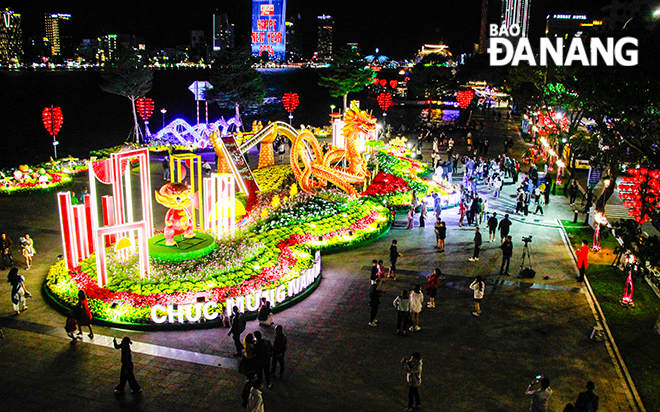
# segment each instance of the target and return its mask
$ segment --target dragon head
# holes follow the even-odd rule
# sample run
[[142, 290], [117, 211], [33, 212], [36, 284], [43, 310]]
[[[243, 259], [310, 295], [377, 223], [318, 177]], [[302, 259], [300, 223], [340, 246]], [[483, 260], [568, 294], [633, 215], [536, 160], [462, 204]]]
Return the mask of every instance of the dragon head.
[[375, 130], [377, 119], [366, 111], [360, 109], [355, 102], [351, 102], [351, 108], [346, 111], [344, 120], [345, 124], [342, 130], [344, 136], [357, 136], [363, 133], [367, 135]]
[[158, 192], [155, 192], [156, 201], [166, 207], [177, 210], [181, 210], [190, 207], [192, 190], [185, 184], [181, 183], [167, 183], [166, 185], [162, 186]]

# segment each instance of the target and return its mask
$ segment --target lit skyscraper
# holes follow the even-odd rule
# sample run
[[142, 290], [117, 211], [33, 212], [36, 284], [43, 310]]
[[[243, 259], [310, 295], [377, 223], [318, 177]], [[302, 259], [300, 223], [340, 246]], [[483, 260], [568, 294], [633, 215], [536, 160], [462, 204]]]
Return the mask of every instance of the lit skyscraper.
[[229, 23], [227, 14], [214, 14], [213, 17], [213, 29], [212, 27], [213, 38], [212, 51], [219, 51], [234, 47], [234, 25]]
[[318, 32], [317, 45], [318, 59], [322, 61], [332, 60], [332, 52], [333, 54], [332, 46], [333, 40], [332, 31], [334, 22], [332, 17], [328, 15], [318, 16]]
[[531, 0], [502, 0], [502, 12], [501, 16], [502, 20], [502, 25], [509, 27], [513, 25], [518, 25], [520, 29], [521, 37], [528, 37], [530, 12]]
[[62, 21], [67, 21], [71, 18], [71, 14], [66, 14], [56, 13], [58, 14], [45, 13], [45, 21], [46, 37], [50, 44], [52, 56], [60, 56], [62, 51], [62, 37], [61, 33], [62, 29]]
[[0, 23], [0, 66], [4, 66], [12, 64], [17, 64], [21, 62], [23, 55], [22, 40], [21, 15], [7, 9], [3, 11], [0, 11], [1, 18]]

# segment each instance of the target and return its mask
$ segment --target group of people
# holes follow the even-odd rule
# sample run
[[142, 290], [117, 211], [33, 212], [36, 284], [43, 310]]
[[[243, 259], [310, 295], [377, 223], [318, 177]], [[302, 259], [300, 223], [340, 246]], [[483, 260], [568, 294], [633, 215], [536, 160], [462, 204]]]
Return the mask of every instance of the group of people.
[[[0, 233], [0, 252], [2, 260], [2, 266], [0, 269], [5, 270], [14, 266], [15, 264], [12, 252], [13, 244], [11, 238], [4, 233]], [[26, 271], [31, 268], [33, 261], [33, 257], [36, 253], [33, 240], [27, 232], [24, 236], [20, 238], [21, 253], [25, 261]]]

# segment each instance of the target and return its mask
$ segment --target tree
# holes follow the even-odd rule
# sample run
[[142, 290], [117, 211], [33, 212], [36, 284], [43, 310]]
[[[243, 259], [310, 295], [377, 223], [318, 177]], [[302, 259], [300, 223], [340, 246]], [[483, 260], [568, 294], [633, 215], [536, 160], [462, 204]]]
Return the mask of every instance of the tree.
[[454, 69], [449, 63], [449, 58], [439, 54], [431, 54], [423, 58], [420, 62], [415, 65], [410, 73], [410, 79], [408, 83], [408, 95], [425, 99], [439, 99], [448, 93], [452, 93], [457, 89], [457, 84], [454, 74]]
[[320, 86], [328, 88], [331, 96], [335, 98], [339, 97], [343, 97], [343, 106], [345, 112], [347, 108], [347, 93], [358, 92], [372, 82], [376, 74], [372, 69], [368, 68], [362, 58], [360, 57], [358, 49], [351, 47], [342, 47], [333, 57], [333, 62], [329, 68], [320, 75], [321, 80], [319, 83]]
[[137, 99], [145, 96], [152, 89], [153, 72], [135, 51], [130, 48], [121, 48], [117, 50], [116, 57], [106, 64], [102, 77], [103, 83], [101, 86], [102, 90], [128, 98], [131, 103], [134, 122], [134, 141], [139, 144], [140, 136], [140, 131], [135, 103]]
[[209, 79], [213, 87], [207, 94], [207, 99], [224, 109], [233, 109], [237, 106], [248, 110], [262, 104], [264, 99], [265, 93], [261, 74], [252, 67], [252, 61], [249, 53], [231, 50], [225, 50], [218, 56], [209, 72]]

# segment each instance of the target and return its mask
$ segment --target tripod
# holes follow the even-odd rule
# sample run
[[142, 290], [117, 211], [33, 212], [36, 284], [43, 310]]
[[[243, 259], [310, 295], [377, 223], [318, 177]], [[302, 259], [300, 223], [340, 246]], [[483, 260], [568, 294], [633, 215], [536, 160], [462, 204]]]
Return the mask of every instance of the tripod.
[[532, 266], [531, 253], [530, 249], [529, 244], [531, 240], [526, 241], [524, 240], [524, 244], [521, 261], [520, 271], [518, 277], [520, 278], [524, 277], [522, 272], [526, 269], [532, 270]]

